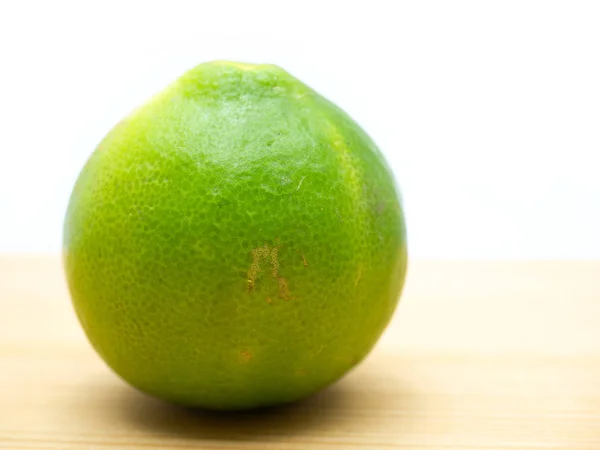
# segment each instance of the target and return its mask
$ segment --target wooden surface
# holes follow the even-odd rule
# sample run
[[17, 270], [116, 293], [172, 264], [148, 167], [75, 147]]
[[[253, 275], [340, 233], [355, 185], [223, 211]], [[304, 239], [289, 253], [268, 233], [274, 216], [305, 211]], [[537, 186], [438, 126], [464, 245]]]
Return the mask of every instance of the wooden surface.
[[58, 258], [0, 257], [0, 448], [13, 449], [239, 449], [331, 449], [346, 448], [389, 449], [587, 449], [600, 450], [600, 263], [588, 262], [543, 263], [465, 262], [412, 263], [407, 287], [395, 319], [370, 357], [337, 385], [297, 405], [273, 410], [242, 414], [213, 414], [180, 409], [149, 398], [128, 387], [108, 370], [87, 343], [72, 312]]

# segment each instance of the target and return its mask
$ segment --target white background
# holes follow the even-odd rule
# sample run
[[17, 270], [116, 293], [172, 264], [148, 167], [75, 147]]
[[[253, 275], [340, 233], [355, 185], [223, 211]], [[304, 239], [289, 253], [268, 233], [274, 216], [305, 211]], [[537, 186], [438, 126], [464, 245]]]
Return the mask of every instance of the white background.
[[71, 188], [82, 165], [103, 135], [124, 115], [189, 68], [203, 61], [221, 59], [278, 64], [341, 106], [363, 126], [385, 152], [402, 188], [408, 224], [410, 253], [416, 258], [600, 258], [600, 2], [553, 1], [414, 1], [240, 1], [170, 2], [1, 2], [0, 7], [0, 252], [60, 252], [63, 218]]

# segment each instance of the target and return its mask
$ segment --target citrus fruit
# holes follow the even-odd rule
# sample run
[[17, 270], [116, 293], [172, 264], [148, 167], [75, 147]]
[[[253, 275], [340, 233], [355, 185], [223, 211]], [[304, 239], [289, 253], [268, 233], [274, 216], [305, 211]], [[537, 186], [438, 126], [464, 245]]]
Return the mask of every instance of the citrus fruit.
[[70, 199], [64, 227], [64, 266], [75, 311], [94, 349], [119, 376], [140, 390], [175, 403], [214, 409], [242, 409], [290, 402], [308, 395], [332, 383], [361, 361], [375, 344], [395, 310], [404, 280], [407, 259], [403, 211], [393, 176], [375, 144], [355, 122], [340, 109], [277, 66], [212, 61], [193, 68], [115, 126], [99, 144], [80, 173]]

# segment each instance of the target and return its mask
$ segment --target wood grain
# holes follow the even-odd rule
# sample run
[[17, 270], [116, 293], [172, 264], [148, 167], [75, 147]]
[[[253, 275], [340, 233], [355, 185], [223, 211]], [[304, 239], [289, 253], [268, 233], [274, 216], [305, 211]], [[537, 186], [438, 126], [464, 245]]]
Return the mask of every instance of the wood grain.
[[88, 345], [72, 311], [58, 257], [0, 257], [0, 449], [334, 449], [349, 448], [382, 449], [538, 449], [600, 450], [600, 262], [416, 262], [410, 266], [407, 288], [394, 320], [371, 356], [338, 384], [303, 402], [283, 408], [243, 414], [218, 414], [185, 410], [151, 399], [124, 384], [106, 368]]

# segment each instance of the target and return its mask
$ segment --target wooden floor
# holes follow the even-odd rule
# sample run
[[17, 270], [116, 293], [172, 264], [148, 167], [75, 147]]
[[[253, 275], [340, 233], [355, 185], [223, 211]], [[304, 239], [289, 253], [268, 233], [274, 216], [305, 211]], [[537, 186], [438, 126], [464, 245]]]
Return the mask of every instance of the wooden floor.
[[0, 256], [0, 449], [330, 449], [353, 448], [376, 449], [532, 449], [600, 450], [600, 262], [415, 262], [410, 267], [407, 287], [395, 319], [370, 357], [335, 386], [297, 405], [262, 412], [230, 414], [195, 412], [173, 407], [140, 394], [115, 377], [89, 347], [76, 320], [66, 291], [59, 259]]

